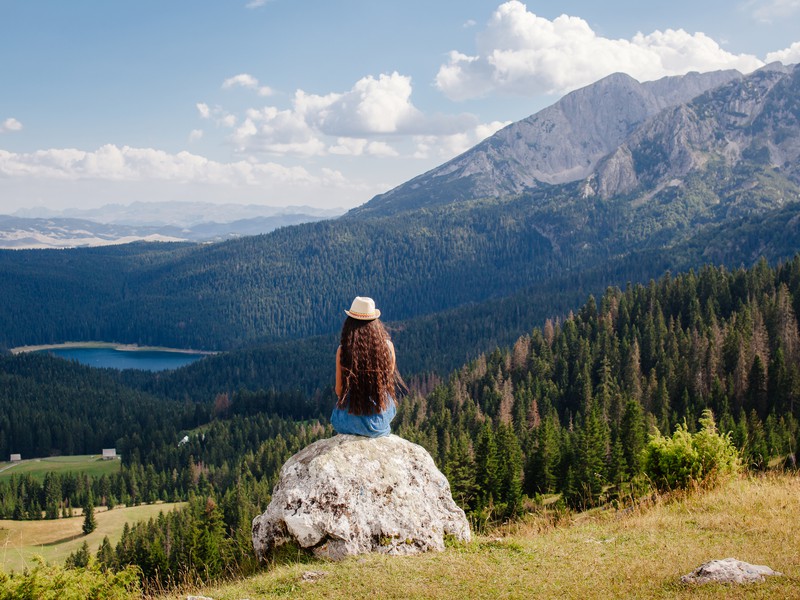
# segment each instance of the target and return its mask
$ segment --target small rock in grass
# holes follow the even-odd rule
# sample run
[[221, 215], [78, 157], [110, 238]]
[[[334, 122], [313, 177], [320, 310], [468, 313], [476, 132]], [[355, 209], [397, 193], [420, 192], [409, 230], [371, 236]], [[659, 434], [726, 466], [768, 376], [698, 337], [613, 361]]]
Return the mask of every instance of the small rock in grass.
[[702, 565], [691, 573], [681, 577], [681, 582], [688, 583], [703, 584], [712, 582], [740, 584], [764, 581], [764, 576], [778, 576], [783, 575], [766, 566], [754, 565], [731, 558], [720, 560], [712, 560]]

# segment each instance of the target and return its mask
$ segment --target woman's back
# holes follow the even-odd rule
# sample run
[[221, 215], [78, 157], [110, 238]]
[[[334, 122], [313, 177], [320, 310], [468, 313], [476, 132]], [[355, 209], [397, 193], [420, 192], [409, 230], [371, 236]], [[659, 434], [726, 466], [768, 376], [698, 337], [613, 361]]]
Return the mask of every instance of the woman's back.
[[337, 403], [331, 416], [331, 422], [337, 432], [376, 437], [390, 433], [390, 423], [396, 413], [395, 400], [395, 383], [398, 378], [395, 366], [395, 351], [388, 334], [379, 319], [380, 314], [371, 298], [356, 297], [342, 328], [341, 342], [336, 354], [336, 385]]

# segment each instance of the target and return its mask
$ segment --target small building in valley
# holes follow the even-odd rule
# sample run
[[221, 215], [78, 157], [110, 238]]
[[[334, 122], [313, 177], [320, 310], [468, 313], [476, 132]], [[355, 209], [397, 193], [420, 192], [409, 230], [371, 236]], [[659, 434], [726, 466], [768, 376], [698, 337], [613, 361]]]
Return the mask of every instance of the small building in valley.
[[118, 458], [115, 448], [112, 448], [108, 449], [103, 449], [102, 452], [102, 459], [105, 460], [112, 460]]
[[11, 454], [10, 457], [10, 462], [19, 462], [23, 459], [21, 459], [21, 454], [17, 453], [18, 454]]

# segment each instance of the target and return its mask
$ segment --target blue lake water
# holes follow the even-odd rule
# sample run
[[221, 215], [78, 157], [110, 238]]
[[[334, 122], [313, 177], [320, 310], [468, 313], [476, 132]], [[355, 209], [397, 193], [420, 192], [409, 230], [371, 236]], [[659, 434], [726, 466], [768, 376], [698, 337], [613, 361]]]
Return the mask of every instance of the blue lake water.
[[68, 360], [73, 360], [92, 367], [121, 369], [138, 369], [152, 371], [159, 371], [175, 369], [188, 365], [202, 358], [205, 355], [176, 352], [154, 351], [122, 351], [111, 348], [56, 348], [56, 349], [41, 350]]

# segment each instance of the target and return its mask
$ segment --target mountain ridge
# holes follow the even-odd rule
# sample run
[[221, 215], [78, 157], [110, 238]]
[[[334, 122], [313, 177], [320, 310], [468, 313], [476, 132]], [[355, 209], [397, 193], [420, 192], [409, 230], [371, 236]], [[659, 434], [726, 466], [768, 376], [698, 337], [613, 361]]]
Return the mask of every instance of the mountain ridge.
[[701, 74], [697, 73], [664, 78], [654, 82], [640, 83], [626, 74], [614, 73], [593, 84], [572, 92], [554, 104], [525, 119], [509, 125], [469, 150], [442, 165], [374, 198], [364, 205], [350, 211], [347, 215], [385, 214], [432, 204], [516, 194], [542, 184], [556, 185], [583, 179], [589, 175], [597, 163], [616, 148], [637, 126], [665, 108], [688, 101], [711, 88], [744, 77], [739, 71], [729, 70]]

